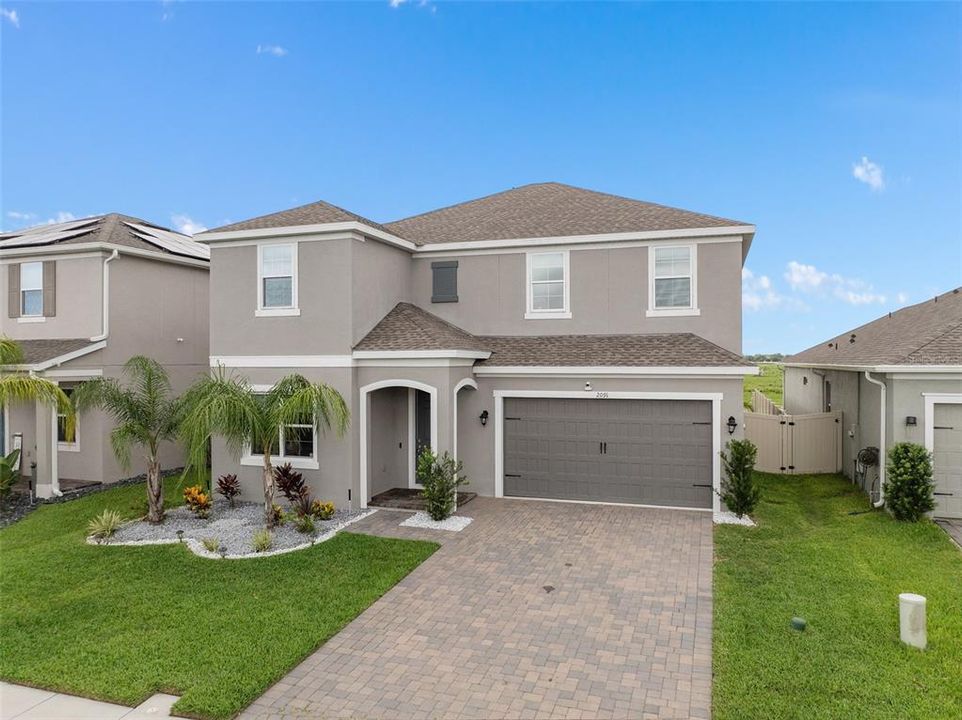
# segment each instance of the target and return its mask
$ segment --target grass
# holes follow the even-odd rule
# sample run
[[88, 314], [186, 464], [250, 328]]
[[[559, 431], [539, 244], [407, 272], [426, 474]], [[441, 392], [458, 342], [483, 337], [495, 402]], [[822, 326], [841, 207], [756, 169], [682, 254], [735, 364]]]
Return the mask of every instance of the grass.
[[[157, 691], [183, 695], [174, 708], [179, 714], [202, 718], [229, 718], [241, 710], [294, 665], [337, 632], [436, 550], [436, 544], [343, 533], [310, 549], [273, 557], [234, 561], [200, 559], [181, 546], [97, 547], [84, 544], [86, 523], [107, 507], [131, 517], [143, 508], [144, 487], [135, 484], [58, 505], [45, 506], [0, 533], [0, 638], [0, 676], [6, 680], [135, 706]], [[168, 498], [176, 497], [176, 483], [168, 481]]]
[[783, 387], [783, 365], [776, 363], [759, 363], [760, 372], [759, 376], [744, 376], [744, 407], [750, 407], [751, 394], [753, 389], [757, 389], [778, 405], [784, 408]]
[[[759, 476], [765, 493], [757, 511], [758, 529], [722, 526], [715, 529], [714, 717], [719, 720], [844, 718], [858, 720], [962, 718], [962, 554], [933, 523], [902, 524], [880, 510], [851, 516], [850, 511], [868, 511], [868, 501], [843, 478], [832, 476]], [[902, 592], [916, 592], [928, 598], [928, 648], [924, 653], [900, 644], [897, 595]], [[792, 615], [807, 619], [808, 629], [801, 633], [789, 629]]]

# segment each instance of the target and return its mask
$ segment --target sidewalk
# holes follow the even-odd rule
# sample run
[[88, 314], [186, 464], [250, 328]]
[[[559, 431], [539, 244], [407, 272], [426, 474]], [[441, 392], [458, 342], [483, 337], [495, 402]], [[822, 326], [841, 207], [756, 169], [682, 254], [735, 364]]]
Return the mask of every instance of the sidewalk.
[[154, 720], [171, 717], [170, 708], [179, 698], [173, 695], [156, 694], [135, 708], [22, 686], [0, 681], [0, 720]]

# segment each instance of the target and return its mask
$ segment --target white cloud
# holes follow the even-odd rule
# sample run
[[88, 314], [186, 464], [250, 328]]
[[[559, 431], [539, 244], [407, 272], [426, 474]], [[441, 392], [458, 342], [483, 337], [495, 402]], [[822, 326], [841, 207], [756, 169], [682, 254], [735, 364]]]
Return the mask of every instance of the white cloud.
[[274, 45], [258, 45], [256, 49], [257, 54], [268, 54], [277, 57], [282, 57], [288, 55], [288, 50], [282, 46]]
[[747, 309], [755, 311], [763, 309], [777, 307], [782, 304], [784, 298], [773, 289], [770, 278], [765, 275], [755, 275], [749, 268], [742, 268], [742, 294], [743, 306]]
[[852, 169], [853, 177], [859, 181], [868, 185], [874, 191], [881, 191], [885, 188], [884, 172], [882, 167], [865, 156], [862, 156], [861, 160], [857, 163], [853, 164]]
[[9, 211], [5, 214], [10, 218], [14, 220], [27, 222], [37, 217], [34, 213], [13, 211]]
[[0, 15], [12, 24], [16, 28], [20, 29], [20, 21], [19, 16], [16, 10], [0, 7]]
[[909, 294], [903, 291], [899, 291], [896, 296], [897, 303], [900, 305], [904, 305], [908, 302], [909, 298]]
[[204, 225], [183, 214], [173, 214], [171, 220], [175, 229], [180, 232], [191, 236], [198, 233], [206, 231], [208, 228]]
[[812, 265], [807, 265], [793, 260], [788, 263], [785, 278], [793, 290], [812, 291], [822, 286], [828, 276], [827, 274], [818, 270]]
[[67, 222], [78, 219], [73, 213], [65, 211], [59, 211], [53, 218], [49, 218], [44, 222], [47, 224], [54, 224]]
[[829, 274], [813, 266], [792, 260], [787, 265], [784, 277], [794, 291], [833, 297], [853, 305], [860, 305], [876, 303], [883, 304], [886, 300], [885, 295], [875, 292], [871, 284], [859, 278], [849, 278], [836, 273]]
[[405, 0], [389, 0], [390, 7], [394, 8], [398, 8], [399, 7], [407, 1]]

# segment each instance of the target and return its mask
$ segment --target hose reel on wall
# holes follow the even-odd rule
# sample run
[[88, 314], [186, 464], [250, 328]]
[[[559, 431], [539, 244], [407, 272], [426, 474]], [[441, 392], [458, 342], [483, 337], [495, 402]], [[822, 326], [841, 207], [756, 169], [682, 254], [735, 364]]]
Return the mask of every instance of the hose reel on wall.
[[[864, 491], [868, 490], [871, 499], [873, 503], [879, 499], [880, 495], [880, 488], [878, 487], [879, 475], [878, 469], [880, 457], [879, 448], [870, 446], [862, 449], [856, 455], [854, 480], [860, 487]], [[870, 485], [866, 487], [866, 480], [870, 470], [875, 469]]]

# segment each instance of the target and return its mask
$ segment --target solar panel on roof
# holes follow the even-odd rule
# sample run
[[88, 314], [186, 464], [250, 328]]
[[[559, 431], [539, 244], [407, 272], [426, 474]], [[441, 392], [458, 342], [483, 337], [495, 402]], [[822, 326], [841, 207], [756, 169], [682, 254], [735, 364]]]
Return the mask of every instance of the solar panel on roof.
[[174, 232], [140, 224], [124, 221], [126, 225], [142, 240], [175, 254], [207, 260], [209, 259], [209, 250], [207, 246]]
[[5, 247], [37, 246], [50, 244], [89, 233], [99, 221], [99, 218], [83, 220], [46, 226], [39, 226], [20, 233], [8, 233], [0, 236], [0, 248]]

